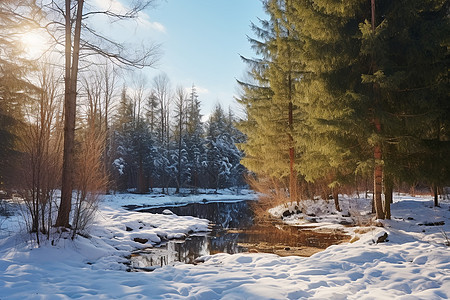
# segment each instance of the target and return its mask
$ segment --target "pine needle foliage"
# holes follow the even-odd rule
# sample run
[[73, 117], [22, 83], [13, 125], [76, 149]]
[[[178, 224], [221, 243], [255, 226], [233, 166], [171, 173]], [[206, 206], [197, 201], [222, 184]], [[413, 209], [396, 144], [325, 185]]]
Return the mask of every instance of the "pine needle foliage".
[[[427, 183], [434, 187], [450, 183], [448, 162], [449, 150], [449, 103], [448, 98], [449, 38], [449, 1], [439, 0], [413, 1], [361, 0], [337, 1], [326, 0], [276, 1], [263, 1], [268, 20], [261, 20], [261, 26], [251, 25], [256, 39], [249, 39], [258, 58], [244, 60], [250, 67], [248, 83], [241, 83], [242, 93], [240, 100], [247, 114], [247, 119], [241, 122], [241, 129], [247, 136], [247, 143], [241, 146], [246, 155], [242, 163], [258, 175], [282, 179], [288, 175], [288, 148], [295, 147], [295, 165], [299, 180], [305, 180], [319, 186], [325, 183], [337, 198], [337, 190], [353, 184], [361, 177], [371, 176], [371, 172], [382, 178], [387, 199], [395, 183]], [[290, 127], [286, 117], [288, 103], [293, 103], [295, 121]], [[384, 204], [388, 218], [389, 201]]]

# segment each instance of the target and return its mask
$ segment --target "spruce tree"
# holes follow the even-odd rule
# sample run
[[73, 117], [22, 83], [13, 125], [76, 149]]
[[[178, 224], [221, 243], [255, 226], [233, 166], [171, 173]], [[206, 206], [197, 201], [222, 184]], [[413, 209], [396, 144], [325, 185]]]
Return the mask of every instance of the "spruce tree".
[[361, 86], [359, 58], [358, 21], [362, 16], [361, 1], [347, 1], [338, 3], [327, 1], [294, 1], [295, 14], [289, 19], [299, 31], [302, 42], [301, 56], [305, 72], [298, 85], [299, 95], [298, 101], [303, 111], [301, 134], [296, 136], [297, 142], [303, 150], [300, 164], [301, 172], [307, 181], [323, 184], [333, 189], [333, 195], [337, 210], [339, 210], [338, 195], [339, 187], [353, 181], [355, 172], [359, 162], [367, 152], [363, 135], [368, 131], [363, 112], [364, 96], [361, 92]]
[[114, 118], [113, 126], [114, 130], [113, 138], [115, 147], [113, 164], [115, 168], [116, 187], [120, 190], [125, 190], [132, 185], [132, 168], [133, 164], [132, 159], [132, 151], [133, 147], [132, 143], [133, 139], [133, 134], [134, 122], [132, 105], [128, 96], [126, 86], [124, 85], [121, 92], [119, 107]]
[[206, 170], [209, 176], [209, 187], [214, 189], [229, 187], [239, 182], [242, 170], [240, 163], [242, 153], [237, 149], [236, 144], [242, 138], [242, 134], [233, 126], [233, 116], [230, 110], [227, 116], [221, 106], [217, 105], [214, 110], [207, 123], [205, 143], [206, 155]]
[[[374, 76], [366, 75], [362, 78], [377, 86], [380, 99], [378, 115], [382, 123], [381, 141], [383, 146], [385, 174], [384, 179], [385, 189], [391, 194], [394, 180], [427, 183], [434, 188], [449, 182], [448, 161], [442, 158], [449, 155], [448, 134], [449, 107], [448, 96], [448, 42], [449, 30], [448, 13], [449, 5], [448, 1], [432, 1], [410, 1], [406, 3], [390, 2], [380, 2], [376, 8], [378, 17], [375, 21], [380, 23], [378, 37], [374, 40], [381, 51], [376, 55], [378, 71]], [[385, 210], [389, 215], [389, 203], [385, 203]], [[368, 32], [362, 26], [362, 33]], [[387, 199], [392, 199], [391, 195], [386, 195]]]
[[186, 128], [187, 100], [187, 96], [182, 86], [177, 86], [174, 104], [175, 108], [174, 125], [175, 125], [174, 136], [176, 144], [174, 148], [174, 156], [176, 159], [176, 193], [180, 193], [180, 188], [183, 184], [185, 180], [186, 166], [187, 157], [186, 142]]
[[32, 1], [16, 1], [6, 0], [0, 2], [0, 142], [0, 189], [13, 187], [14, 183], [15, 164], [20, 152], [17, 147], [17, 143], [24, 126], [23, 107], [30, 103], [31, 98], [38, 92], [37, 88], [31, 84], [26, 79], [27, 74], [34, 69], [33, 63], [24, 59], [23, 46], [20, 41], [20, 35], [33, 27], [33, 25], [23, 14], [27, 15], [33, 12], [38, 15], [32, 15], [37, 18], [39, 13], [35, 5]]
[[187, 103], [186, 120], [187, 118], [186, 131], [186, 140], [187, 158], [186, 167], [190, 170], [188, 182], [192, 189], [191, 190], [192, 193], [197, 193], [198, 189], [200, 186], [200, 181], [199, 177], [201, 172], [202, 164], [204, 160], [204, 143], [203, 136], [204, 132], [202, 120], [202, 116], [200, 110], [200, 102], [196, 90], [195, 85], [193, 85]]
[[261, 20], [261, 28], [252, 23], [252, 28], [258, 39], [249, 39], [253, 48], [261, 58], [257, 59], [244, 59], [250, 66], [250, 75], [253, 82], [247, 83], [240, 82], [243, 89], [243, 95], [239, 101], [245, 107], [247, 114], [247, 120], [240, 122], [239, 128], [247, 137], [247, 142], [240, 146], [246, 154], [242, 161], [245, 166], [260, 176], [274, 177], [279, 179], [288, 178], [290, 196], [292, 200], [297, 200], [296, 192], [298, 183], [296, 162], [298, 158], [295, 148], [296, 144], [294, 140], [295, 123], [299, 117], [299, 108], [294, 102], [296, 92], [296, 82], [300, 79], [302, 66], [298, 59], [299, 43], [295, 29], [289, 24], [288, 15], [292, 14], [292, 6], [291, 1], [264, 1], [264, 8], [269, 16], [269, 20]]

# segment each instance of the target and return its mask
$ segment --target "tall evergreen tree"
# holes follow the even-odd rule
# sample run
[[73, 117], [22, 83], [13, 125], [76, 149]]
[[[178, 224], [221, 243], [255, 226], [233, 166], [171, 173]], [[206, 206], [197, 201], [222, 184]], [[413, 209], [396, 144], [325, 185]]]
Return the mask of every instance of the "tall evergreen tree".
[[365, 146], [364, 135], [368, 130], [370, 126], [366, 125], [365, 116], [363, 110], [365, 97], [361, 90], [361, 67], [359, 63], [359, 25], [358, 20], [362, 20], [364, 8], [360, 6], [363, 1], [348, 1], [337, 3], [326, 1], [296, 1], [294, 5], [296, 13], [291, 19], [295, 27], [300, 29], [303, 42], [301, 55], [305, 70], [305, 76], [301, 78], [298, 88], [301, 92], [299, 101], [304, 112], [303, 127], [303, 135], [297, 136], [298, 143], [302, 145], [304, 150], [301, 159], [301, 172], [308, 181], [320, 182], [333, 189], [333, 197], [339, 211], [338, 195], [339, 187], [353, 181], [354, 175], [358, 162], [362, 160], [369, 151]]
[[[392, 194], [392, 187], [394, 180], [429, 183], [433, 188], [448, 182], [449, 167], [446, 160], [440, 159], [450, 154], [448, 131], [449, 110], [448, 93], [448, 44], [449, 28], [448, 13], [449, 5], [448, 1], [409, 1], [405, 3], [392, 3], [388, 1], [377, 3], [375, 24], [379, 23], [375, 37], [371, 37], [367, 25], [361, 26], [363, 35], [363, 52], [376, 58], [377, 73], [362, 76], [364, 81], [375, 85], [379, 104], [376, 111], [382, 126], [379, 134], [383, 149], [385, 173], [384, 180], [386, 202], [385, 207], [387, 217], [390, 216], [389, 205]], [[370, 52], [372, 44], [383, 51]]]
[[299, 118], [299, 107], [294, 103], [296, 96], [296, 83], [301, 76], [302, 66], [298, 59], [300, 44], [295, 28], [288, 22], [288, 16], [292, 14], [292, 1], [271, 1], [264, 1], [264, 7], [269, 16], [269, 21], [261, 21], [261, 28], [253, 24], [252, 28], [258, 39], [249, 39], [257, 54], [263, 57], [259, 59], [243, 59], [251, 66], [250, 74], [255, 84], [241, 82], [244, 93], [240, 100], [247, 112], [247, 120], [240, 123], [239, 127], [247, 136], [247, 143], [241, 146], [246, 155], [242, 163], [257, 174], [273, 177], [288, 178], [291, 199], [296, 200], [297, 183], [298, 183], [296, 162], [298, 158], [294, 137], [295, 125]]
[[6, 0], [0, 2], [0, 142], [0, 189], [6, 187], [11, 188], [13, 183], [14, 165], [13, 163], [19, 154], [16, 144], [23, 126], [23, 106], [30, 102], [30, 95], [35, 94], [38, 90], [26, 80], [27, 72], [33, 69], [33, 64], [25, 59], [20, 38], [20, 34], [29, 30], [34, 27], [27, 19], [22, 17], [23, 13], [32, 11], [37, 12], [34, 2], [30, 1], [16, 1]]
[[[389, 200], [395, 180], [427, 181], [436, 186], [442, 183], [449, 166], [435, 162], [448, 153], [448, 100], [448, 63], [448, 1], [437, 0], [404, 2], [355, 0], [341, 2], [322, 0], [306, 1], [264, 1], [270, 20], [262, 22], [262, 27], [252, 26], [259, 40], [250, 40], [260, 59], [248, 60], [254, 84], [243, 84], [244, 93], [240, 101], [246, 109], [247, 119], [240, 125], [248, 140], [242, 147], [247, 155], [242, 162], [257, 173], [266, 172], [279, 178], [284, 175], [275, 168], [281, 162], [273, 155], [282, 148], [272, 141], [281, 141], [270, 132], [284, 133], [282, 124], [288, 124], [296, 148], [300, 152], [297, 170], [306, 180], [331, 186], [337, 204], [338, 187], [354, 181], [355, 174], [373, 169], [375, 206], [378, 218], [389, 217]], [[278, 128], [271, 118], [280, 118], [283, 104], [290, 103], [300, 111], [296, 122], [283, 121]], [[381, 199], [382, 183], [388, 198], [383, 208]], [[295, 92], [292, 101], [285, 102], [281, 100], [291, 99], [288, 92]], [[293, 79], [294, 85], [286, 84], [286, 80]], [[266, 163], [262, 158], [268, 158], [274, 164]]]
[[241, 156], [241, 152], [237, 149], [235, 145], [239, 138], [240, 133], [236, 130], [232, 124], [233, 120], [230, 112], [227, 117], [220, 105], [217, 105], [214, 110], [207, 123], [206, 136], [205, 142], [206, 154], [205, 169], [208, 175], [209, 179], [208, 187], [217, 189], [231, 186], [232, 184], [237, 182], [236, 174], [235, 170], [239, 169]]
[[202, 161], [204, 161], [204, 147], [203, 136], [204, 132], [202, 120], [202, 116], [200, 110], [200, 102], [196, 90], [195, 85], [193, 85], [187, 102], [186, 119], [187, 117], [186, 132], [187, 165], [186, 166], [189, 170], [190, 177], [188, 182], [192, 188], [192, 192], [196, 193], [198, 188], [200, 185], [200, 181], [199, 177], [201, 172], [202, 165]]
[[179, 193], [181, 186], [185, 180], [186, 166], [187, 159], [186, 138], [186, 126], [187, 122], [186, 118], [187, 112], [187, 96], [182, 86], [178, 86], [176, 90], [175, 103], [175, 114], [174, 118], [175, 124], [174, 136], [176, 141], [176, 150], [174, 154], [176, 157], [176, 185], [177, 183], [176, 193]]
[[116, 177], [116, 185], [119, 190], [125, 190], [130, 186], [132, 181], [131, 160], [133, 126], [133, 112], [132, 105], [127, 95], [127, 90], [125, 85], [124, 85], [121, 92], [119, 106], [115, 116], [113, 125], [114, 131], [113, 137], [115, 148], [114, 160], [113, 163], [116, 170], [115, 179]]

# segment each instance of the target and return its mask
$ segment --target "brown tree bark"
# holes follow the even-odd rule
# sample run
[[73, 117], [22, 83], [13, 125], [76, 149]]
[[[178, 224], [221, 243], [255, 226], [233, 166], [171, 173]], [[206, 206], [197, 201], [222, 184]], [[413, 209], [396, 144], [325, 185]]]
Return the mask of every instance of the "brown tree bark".
[[62, 178], [61, 200], [55, 225], [56, 227], [70, 227], [69, 220], [72, 202], [73, 176], [75, 170], [74, 161], [75, 129], [76, 109], [77, 83], [79, 56], [81, 32], [81, 25], [84, 0], [78, 0], [75, 24], [75, 31], [73, 45], [73, 53], [72, 49], [70, 9], [70, 0], [66, 0], [65, 3], [65, 61], [65, 97], [64, 106], [65, 114], [63, 162]]
[[[294, 146], [293, 147], [294, 141], [291, 132], [289, 135], [290, 148], [289, 146], [290, 173], [289, 188], [290, 196], [290, 200], [293, 201], [297, 201], [297, 178], [296, 173], [294, 168], [295, 162], [295, 151]], [[292, 102], [289, 102], [289, 128], [292, 129], [293, 127], [293, 106]]]
[[[376, 215], [376, 219], [385, 219], [384, 214], [381, 195], [382, 195], [383, 168], [381, 163], [382, 155], [382, 150], [381, 146], [378, 141], [374, 148], [374, 159], [375, 163], [374, 172], [374, 203]], [[375, 0], [371, 0], [371, 17], [372, 31], [375, 35]], [[381, 126], [380, 121], [376, 115], [377, 113], [375, 108], [374, 110], [374, 123], [376, 132], [379, 133], [381, 132]], [[374, 104], [376, 108], [378, 101], [378, 87], [376, 83], [373, 83], [373, 92]], [[372, 63], [373, 73], [375, 73], [376, 68], [374, 60]]]
[[393, 184], [392, 180], [385, 180], [385, 192], [384, 190], [385, 197], [384, 210], [385, 218], [387, 219], [391, 219], [391, 205], [393, 202]]
[[434, 199], [434, 205], [435, 207], [439, 207], [439, 201], [438, 197], [439, 193], [438, 190], [438, 186], [436, 184], [432, 184], [433, 195]]
[[380, 145], [376, 145], [374, 149], [375, 168], [374, 169], [374, 201], [376, 216], [377, 219], [383, 219], [385, 218], [383, 209], [382, 200], [382, 190], [383, 184], [382, 186], [383, 176], [383, 168], [380, 162], [381, 158], [382, 160], [382, 154]]
[[339, 189], [337, 188], [333, 188], [333, 197], [336, 211], [340, 212], [342, 211], [339, 204]]

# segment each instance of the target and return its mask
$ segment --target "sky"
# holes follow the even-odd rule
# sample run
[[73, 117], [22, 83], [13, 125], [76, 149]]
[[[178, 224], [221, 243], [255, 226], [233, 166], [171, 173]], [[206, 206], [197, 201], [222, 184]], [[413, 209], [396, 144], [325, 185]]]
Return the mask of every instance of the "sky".
[[[235, 100], [239, 90], [236, 80], [244, 78], [247, 67], [240, 57], [255, 57], [247, 37], [253, 35], [250, 25], [258, 22], [258, 18], [266, 18], [260, 0], [154, 0], [156, 4], [140, 13], [138, 19], [117, 21], [117, 17], [110, 20], [103, 14], [92, 15], [83, 20], [99, 34], [124, 45], [132, 52], [144, 45], [160, 44], [161, 55], [156, 67], [140, 70], [145, 76], [150, 89], [153, 78], [163, 72], [169, 77], [173, 91], [180, 84], [189, 92], [194, 84], [201, 103], [202, 114], [206, 118], [219, 102], [226, 111], [230, 106], [235, 114], [243, 116], [242, 109]], [[32, 58], [40, 57], [52, 41], [42, 32], [33, 31], [23, 35], [22, 39], [27, 49], [27, 55]], [[94, 0], [85, 2], [84, 12], [106, 10], [122, 14], [127, 11], [133, 0]], [[124, 72], [128, 89], [133, 90], [132, 76]]]
[[202, 113], [206, 115], [211, 112], [215, 105], [219, 102], [225, 110], [231, 107], [238, 114], [240, 106], [233, 100], [238, 91], [236, 79], [242, 78], [247, 67], [240, 58], [240, 54], [248, 57], [255, 56], [247, 39], [247, 35], [252, 35], [250, 27], [251, 22], [257, 22], [259, 18], [264, 18], [264, 14], [260, 0], [160, 0], [156, 7], [147, 10], [135, 32], [129, 30], [130, 38], [141, 37], [144, 29], [146, 39], [162, 44], [162, 55], [156, 69], [145, 70], [150, 84], [154, 76], [162, 72], [167, 73], [173, 89], [179, 85], [188, 88], [195, 84], [202, 106]]

